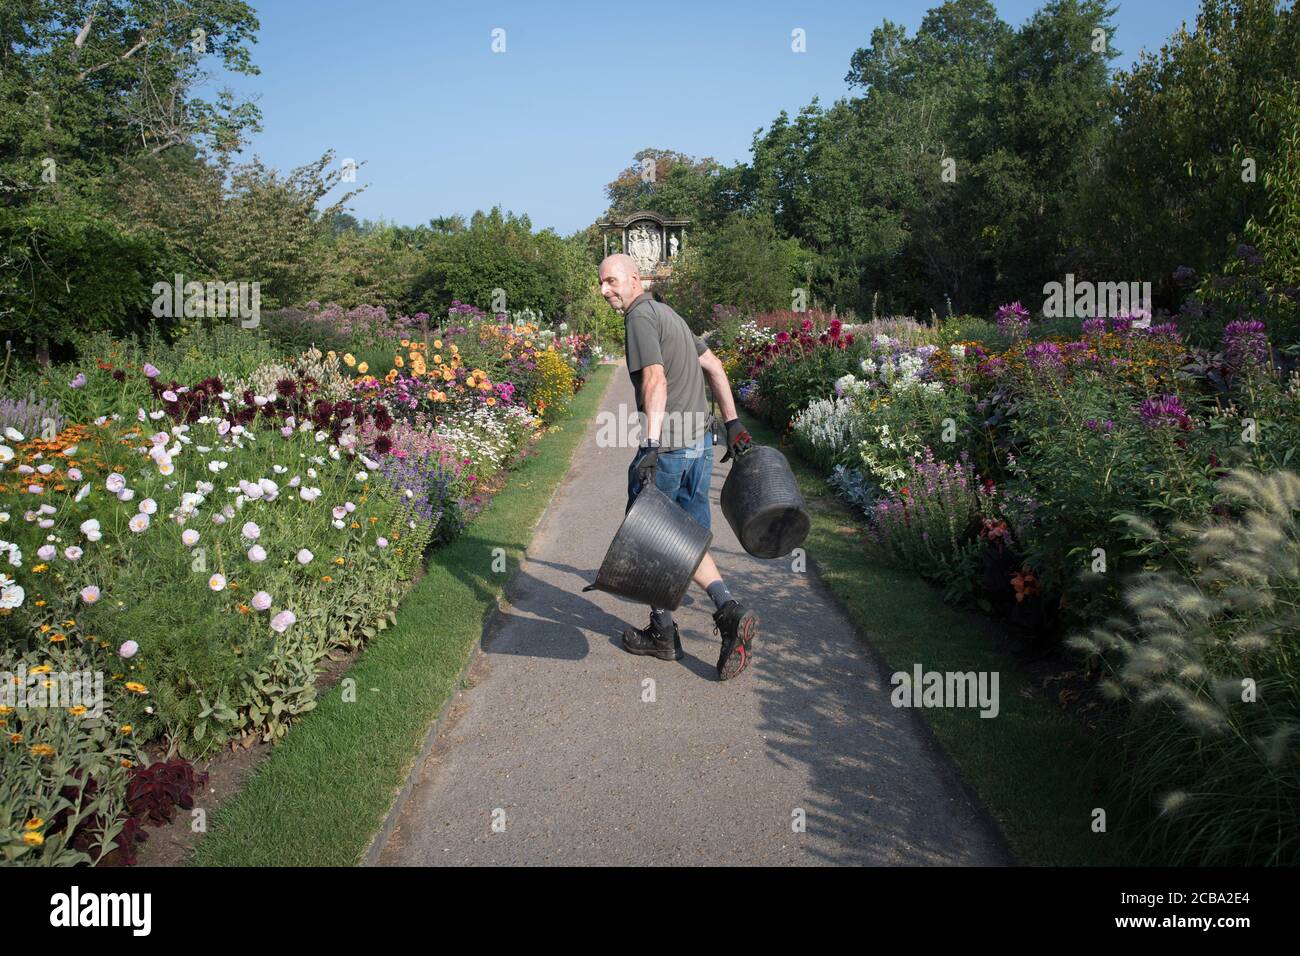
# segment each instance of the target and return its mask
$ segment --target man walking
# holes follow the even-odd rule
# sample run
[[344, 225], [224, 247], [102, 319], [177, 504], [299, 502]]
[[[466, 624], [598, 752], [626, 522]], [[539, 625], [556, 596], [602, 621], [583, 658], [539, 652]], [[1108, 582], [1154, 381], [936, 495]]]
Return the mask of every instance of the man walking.
[[[723, 461], [747, 450], [753, 441], [737, 417], [731, 387], [720, 360], [673, 309], [647, 293], [632, 257], [617, 253], [602, 260], [599, 271], [601, 294], [624, 316], [627, 362], [645, 435], [628, 470], [628, 511], [643, 486], [652, 482], [703, 527], [710, 528], [709, 490], [713, 461], [709, 411], [704, 386], [706, 376], [721, 407], [726, 425], [728, 452]], [[721, 633], [722, 645], [717, 667], [719, 680], [730, 680], [748, 666], [760, 621], [731, 596], [711, 556], [706, 552], [693, 577], [715, 603], [715, 634]], [[652, 608], [649, 627], [624, 631], [622, 644], [630, 653], [677, 661], [683, 657], [679, 631], [669, 609]]]

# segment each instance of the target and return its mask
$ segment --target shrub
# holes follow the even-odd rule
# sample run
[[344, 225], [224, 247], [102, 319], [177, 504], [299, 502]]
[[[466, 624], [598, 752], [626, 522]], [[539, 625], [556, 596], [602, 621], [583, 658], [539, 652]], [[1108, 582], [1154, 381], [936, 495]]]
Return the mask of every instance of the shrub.
[[797, 415], [791, 425], [796, 446], [805, 457], [825, 471], [830, 471], [838, 464], [848, 464], [856, 458], [858, 446], [866, 429], [866, 418], [852, 398], [833, 397], [828, 399], [815, 399]]
[[297, 309], [288, 308], [265, 312], [262, 316], [262, 327], [276, 351], [282, 354], [298, 354], [314, 347], [327, 351], [341, 352], [351, 350], [350, 337], [330, 323]]
[[546, 421], [551, 421], [565, 412], [571, 403], [574, 391], [574, 377], [572, 367], [554, 350], [546, 350], [538, 353], [536, 360], [537, 379], [529, 400]]
[[979, 541], [972, 528], [977, 517], [995, 513], [996, 499], [992, 483], [983, 483], [964, 458], [954, 465], [936, 459], [928, 447], [921, 456], [907, 460], [905, 482], [897, 491], [885, 491], [869, 511], [868, 548], [879, 557], [912, 570], [945, 587], [945, 599], [957, 600], [973, 592], [979, 564]]

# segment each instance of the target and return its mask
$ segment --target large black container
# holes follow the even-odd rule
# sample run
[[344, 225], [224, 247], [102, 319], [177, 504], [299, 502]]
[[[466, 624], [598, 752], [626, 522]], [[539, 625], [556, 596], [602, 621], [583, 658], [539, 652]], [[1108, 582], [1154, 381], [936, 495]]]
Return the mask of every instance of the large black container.
[[660, 609], [677, 609], [712, 539], [712, 533], [698, 523], [654, 485], [650, 484], [643, 488], [625, 517], [603, 560], [596, 582], [582, 590], [600, 589]]
[[748, 553], [759, 558], [774, 558], [787, 555], [804, 541], [810, 529], [811, 521], [794, 475], [784, 455], [778, 449], [768, 446], [756, 445], [734, 459], [720, 497], [723, 515]]

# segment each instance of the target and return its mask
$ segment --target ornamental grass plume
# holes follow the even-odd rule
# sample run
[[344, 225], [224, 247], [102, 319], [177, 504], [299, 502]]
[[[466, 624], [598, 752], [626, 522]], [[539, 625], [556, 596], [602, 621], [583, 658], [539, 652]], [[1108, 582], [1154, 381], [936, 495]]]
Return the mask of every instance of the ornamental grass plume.
[[1126, 517], [1139, 536], [1172, 545], [1183, 566], [1145, 572], [1132, 579], [1124, 596], [1127, 615], [1067, 641], [1069, 645], [1104, 662], [1111, 675], [1102, 688], [1111, 697], [1128, 701], [1128, 722], [1120, 736], [1129, 760], [1125, 779], [1132, 805], [1140, 808], [1153, 799], [1163, 808], [1147, 837], [1146, 851], [1163, 865], [1294, 865], [1300, 861], [1300, 781], [1300, 670], [1294, 650], [1300, 611], [1300, 477], [1294, 472], [1236, 469], [1219, 481], [1218, 489], [1232, 511], [1229, 518], [1208, 517], [1199, 526], [1176, 524], [1164, 534], [1136, 515]]

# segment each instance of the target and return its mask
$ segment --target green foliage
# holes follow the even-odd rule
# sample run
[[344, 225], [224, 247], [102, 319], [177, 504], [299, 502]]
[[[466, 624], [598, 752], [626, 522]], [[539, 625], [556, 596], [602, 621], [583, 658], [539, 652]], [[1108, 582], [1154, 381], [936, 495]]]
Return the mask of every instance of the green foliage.
[[261, 324], [267, 337], [279, 354], [299, 354], [313, 347], [326, 351], [346, 352], [351, 346], [350, 338], [334, 326], [314, 320], [299, 309], [283, 309], [262, 313]]
[[697, 334], [710, 327], [714, 303], [737, 305], [745, 312], [755, 313], [791, 307], [793, 290], [803, 285], [810, 258], [797, 241], [779, 237], [769, 217], [734, 215], [716, 230], [699, 236], [685, 246], [676, 261], [672, 278], [663, 293]]
[[960, 315], [947, 319], [941, 320], [939, 327], [939, 343], [945, 347], [958, 342], [975, 342], [990, 350], [1000, 350], [1008, 344], [1005, 338], [995, 323], [986, 319], [970, 315]]
[[780, 358], [765, 366], [758, 375], [759, 389], [767, 405], [771, 422], [779, 429], [784, 430], [797, 413], [808, 406], [815, 399], [826, 399], [833, 395], [835, 381], [848, 373], [857, 371], [862, 352], [858, 349], [817, 348], [805, 356], [794, 355]]
[[8, 263], [0, 273], [0, 332], [24, 352], [67, 351], [78, 334], [99, 330], [119, 333], [137, 328], [149, 321], [153, 282], [170, 279], [166, 250], [156, 241], [102, 219], [89, 204], [69, 198], [58, 205], [30, 205], [20, 208], [0, 208], [0, 260]]
[[417, 308], [432, 315], [441, 314], [454, 299], [493, 312], [532, 310], [557, 321], [574, 309], [583, 320], [595, 316], [591, 291], [596, 285], [594, 264], [585, 261], [585, 253], [577, 242], [563, 239], [550, 230], [534, 233], [528, 216], [516, 216], [497, 207], [488, 213], [476, 212], [467, 228], [437, 239], [429, 248], [425, 267], [414, 282], [411, 297]]
[[1243, 161], [1252, 159], [1260, 174], [1274, 167], [1285, 152], [1281, 126], [1259, 127], [1251, 122], [1258, 103], [1284, 92], [1300, 56], [1300, 12], [1271, 0], [1203, 0], [1193, 30], [1179, 30], [1156, 55], [1144, 53], [1134, 68], [1116, 73], [1111, 100], [1116, 121], [1105, 144], [1099, 188], [1085, 192], [1079, 227], [1088, 244], [1090, 259], [1109, 276], [1131, 275], [1164, 280], [1168, 292], [1172, 270], [1185, 265], [1203, 273], [1216, 267], [1249, 218], [1263, 219], [1270, 200], [1257, 182], [1245, 182]]
[[716, 177], [721, 168], [712, 158], [697, 159], [674, 151], [646, 148], [635, 154], [633, 163], [604, 188], [610, 205], [608, 215], [612, 217], [622, 217], [638, 211], [649, 210], [669, 218], [686, 218], [698, 223], [706, 216]]
[[[237, 101], [225, 91], [210, 101], [200, 95], [205, 65], [218, 65], [229, 73], [257, 74], [248, 52], [259, 24], [252, 8], [239, 0], [190, 0], [182, 5], [166, 0], [107, 0], [92, 5], [71, 0], [13, 0], [0, 9], [0, 159], [0, 182], [40, 186], [45, 191], [94, 195], [122, 157], [156, 153], [196, 140], [219, 151], [234, 148], [246, 130], [256, 129], [261, 114], [252, 103]], [[44, 185], [45, 159], [56, 161], [56, 183]], [[202, 31], [203, 42], [197, 44], [195, 31]]]

